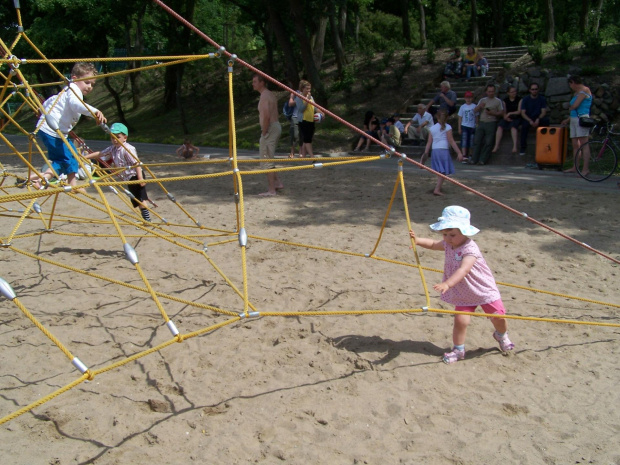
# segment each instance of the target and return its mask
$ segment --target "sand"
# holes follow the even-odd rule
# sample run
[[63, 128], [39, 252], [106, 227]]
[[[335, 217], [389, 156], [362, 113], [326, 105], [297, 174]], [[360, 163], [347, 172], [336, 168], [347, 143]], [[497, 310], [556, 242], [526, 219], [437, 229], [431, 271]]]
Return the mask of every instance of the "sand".
[[[106, 372], [0, 426], [0, 451], [4, 463], [43, 464], [207, 463], [444, 464], [620, 464], [620, 328], [510, 319], [508, 331], [517, 348], [510, 354], [500, 353], [487, 318], [474, 318], [468, 332], [466, 360], [447, 366], [440, 357], [451, 345], [452, 317], [432, 312], [364, 315], [294, 315], [298, 312], [419, 309], [427, 302], [417, 268], [356, 255], [371, 254], [378, 240], [375, 256], [414, 265], [400, 189], [381, 238], [381, 228], [397, 177], [396, 160], [386, 160], [386, 170], [367, 167], [314, 169], [282, 174], [286, 188], [275, 199], [256, 196], [266, 188], [265, 175], [243, 176], [249, 301], [260, 312], [289, 312], [293, 315], [247, 318], [182, 342]], [[126, 259], [119, 237], [85, 237], [83, 232], [117, 235], [103, 212], [67, 196], [59, 197], [53, 233], [14, 238], [11, 246], [67, 265], [135, 285], [130, 288], [38, 261], [3, 247], [0, 277], [11, 284], [21, 303], [90, 369], [99, 369], [172, 339], [159, 310], [149, 295], [137, 288], [145, 286], [137, 270]], [[448, 204], [467, 206], [480, 233], [475, 237], [498, 281], [620, 305], [619, 266], [471, 193], [447, 184], [445, 198], [429, 195], [435, 178], [408, 166], [404, 171], [408, 206], [414, 228], [420, 235], [433, 236], [428, 227]], [[466, 184], [618, 259], [618, 193], [468, 178]], [[7, 298], [0, 298], [0, 418], [57, 390], [80, 377], [69, 361]], [[238, 313], [244, 311], [244, 304], [202, 255], [160, 238], [147, 237], [131, 223], [120, 226], [138, 255], [140, 266], [153, 289], [171, 296]], [[176, 240], [199, 251], [207, 241], [207, 255], [242, 292], [242, 254], [235, 233], [216, 238], [211, 230], [201, 230], [153, 184], [148, 189], [169, 229], [195, 238]], [[233, 184], [230, 176], [165, 184], [177, 201], [202, 225], [231, 232], [237, 225]], [[620, 324], [619, 308], [500, 285], [509, 315]], [[234, 318], [162, 296], [161, 305], [183, 335]], [[185, 164], [154, 168], [158, 176], [216, 173], [221, 167]], [[17, 203], [1, 204], [0, 236], [6, 238], [18, 222]], [[441, 270], [443, 253], [419, 249], [422, 266]], [[44, 224], [32, 214], [16, 232], [23, 235], [40, 232]], [[431, 308], [452, 310], [430, 288]], [[440, 273], [423, 271], [429, 287], [441, 279]], [[177, 161], [172, 157], [141, 155], [144, 161]], [[111, 205], [129, 211], [115, 195], [107, 193]], [[306, 245], [296, 246], [259, 240], [255, 236]], [[53, 208], [50, 201], [41, 204], [45, 214]]]

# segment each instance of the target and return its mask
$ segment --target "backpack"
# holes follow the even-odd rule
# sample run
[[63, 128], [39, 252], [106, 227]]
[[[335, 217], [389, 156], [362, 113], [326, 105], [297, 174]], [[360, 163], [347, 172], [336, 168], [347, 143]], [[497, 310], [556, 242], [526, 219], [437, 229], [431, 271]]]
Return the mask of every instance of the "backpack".
[[284, 103], [284, 105], [282, 111], [283, 115], [290, 121], [292, 118], [295, 112], [295, 106], [292, 106], [292, 107], [288, 105], [289, 100], [287, 99]]

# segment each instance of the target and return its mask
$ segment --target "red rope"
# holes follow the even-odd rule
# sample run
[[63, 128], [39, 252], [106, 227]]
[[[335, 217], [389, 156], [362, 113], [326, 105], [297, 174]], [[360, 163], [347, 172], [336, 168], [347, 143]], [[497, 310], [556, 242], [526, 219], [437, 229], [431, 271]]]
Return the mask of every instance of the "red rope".
[[[614, 258], [586, 244], [540, 222], [530, 217], [524, 212], [520, 212], [469, 187], [408, 158], [404, 155], [398, 152], [394, 152], [399, 157], [444, 179], [459, 187], [460, 187], [513, 213], [526, 219], [531, 222], [564, 238], [615, 263], [620, 264], [620, 260]], [[375, 143], [390, 152], [392, 148], [378, 140], [368, 135], [360, 129], [326, 109], [317, 104], [307, 99], [297, 92], [239, 58], [235, 57], [234, 59], [247, 68], [271, 82], [277, 86], [291, 93], [294, 93], [303, 100], [312, 104], [323, 112], [339, 122], [363, 136], [368, 137]], [[162, 2], [161, 0], [152, 0], [171, 15], [208, 42], [218, 49], [223, 48], [209, 37], [184, 18]], [[231, 53], [224, 50], [224, 52], [228, 57], [232, 57]]]

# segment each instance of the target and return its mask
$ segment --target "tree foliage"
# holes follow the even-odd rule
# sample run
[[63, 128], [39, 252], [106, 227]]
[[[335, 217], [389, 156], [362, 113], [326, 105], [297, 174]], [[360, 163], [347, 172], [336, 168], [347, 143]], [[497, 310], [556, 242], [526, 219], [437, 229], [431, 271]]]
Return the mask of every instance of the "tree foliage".
[[[374, 0], [326, 0], [319, 2], [307, 0], [166, 0], [167, 4], [228, 50], [251, 62], [254, 56], [260, 56], [262, 69], [295, 88], [300, 78], [311, 80], [320, 103], [329, 97], [321, 81], [321, 69], [325, 60], [334, 60], [342, 81], [350, 71], [349, 60], [354, 53], [368, 55], [410, 47], [437, 47], [460, 46], [475, 42], [485, 47], [496, 45], [524, 45], [551, 40], [551, 35], [595, 42], [615, 40], [620, 36], [620, 0], [542, 0], [526, 2], [519, 0], [397, 0], [390, 2]], [[148, 55], [197, 54], [213, 51], [213, 46], [193, 33], [149, 0], [21, 0], [21, 18], [28, 35], [48, 58], [69, 57], [81, 58], [118, 55], [122, 49], [132, 56]], [[162, 110], [178, 108], [188, 87], [183, 85], [186, 75], [194, 84], [206, 68], [216, 65], [201, 62], [168, 68], [163, 79], [166, 89]], [[16, 33], [16, 13], [10, 1], [0, 3], [0, 39], [11, 45]], [[131, 92], [134, 108], [140, 104], [140, 77], [138, 73], [129, 83], [109, 80], [113, 91]], [[53, 77], [45, 66], [29, 67], [32, 77], [44, 81]], [[26, 58], [34, 56], [22, 40], [14, 52]], [[68, 72], [68, 64], [60, 67], [62, 72]], [[138, 61], [127, 66], [140, 66]]]

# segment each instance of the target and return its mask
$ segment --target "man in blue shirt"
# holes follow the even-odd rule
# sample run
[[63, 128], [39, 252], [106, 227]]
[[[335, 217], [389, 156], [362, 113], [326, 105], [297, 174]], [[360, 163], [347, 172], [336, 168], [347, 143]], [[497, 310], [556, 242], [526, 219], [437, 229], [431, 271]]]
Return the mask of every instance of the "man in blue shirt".
[[445, 110], [449, 115], [453, 114], [456, 110], [457, 95], [453, 90], [452, 92], [450, 84], [447, 80], [440, 83], [440, 91], [426, 106], [426, 111], [434, 115], [437, 111], [432, 105], [438, 105], [440, 110]]
[[548, 117], [546, 117], [547, 112], [549, 111], [545, 97], [539, 94], [539, 84], [535, 83], [531, 83], [529, 87], [529, 95], [524, 97], [519, 104], [519, 108], [522, 118], [521, 125], [520, 156], [524, 156], [526, 153], [528, 132], [530, 127], [535, 128], [549, 126], [550, 122]]

